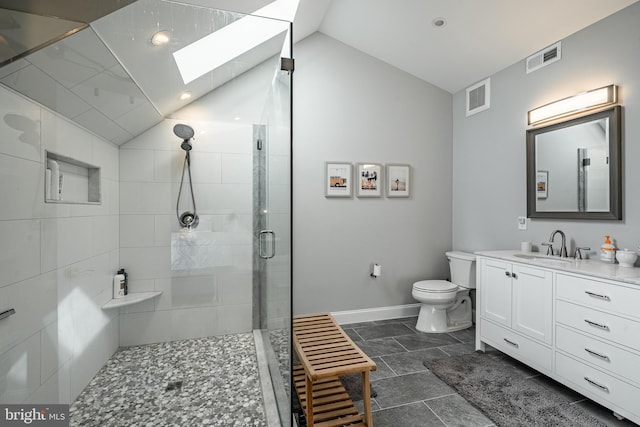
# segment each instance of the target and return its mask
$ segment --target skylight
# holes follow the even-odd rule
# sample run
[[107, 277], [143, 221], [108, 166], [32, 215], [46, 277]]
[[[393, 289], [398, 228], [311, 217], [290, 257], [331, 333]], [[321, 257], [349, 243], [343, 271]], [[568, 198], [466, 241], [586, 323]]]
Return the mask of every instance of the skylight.
[[228, 25], [213, 33], [208, 35], [173, 53], [173, 55], [184, 83], [187, 84], [196, 79], [227, 63], [235, 58], [265, 42], [289, 30], [289, 21], [293, 21], [299, 0], [278, 0]]

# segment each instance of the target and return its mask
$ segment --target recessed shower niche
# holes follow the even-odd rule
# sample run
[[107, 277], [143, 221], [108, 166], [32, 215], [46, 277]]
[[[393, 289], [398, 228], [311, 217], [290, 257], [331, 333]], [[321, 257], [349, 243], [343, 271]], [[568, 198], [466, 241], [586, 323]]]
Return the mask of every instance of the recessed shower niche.
[[45, 164], [44, 185], [45, 203], [90, 204], [101, 204], [100, 168], [70, 157], [57, 154], [49, 151], [45, 151], [45, 155], [46, 159]]

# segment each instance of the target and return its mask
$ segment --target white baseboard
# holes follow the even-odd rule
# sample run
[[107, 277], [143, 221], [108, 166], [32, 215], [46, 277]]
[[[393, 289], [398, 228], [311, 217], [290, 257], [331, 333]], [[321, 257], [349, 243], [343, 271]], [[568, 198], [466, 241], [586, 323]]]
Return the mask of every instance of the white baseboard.
[[338, 324], [344, 324], [383, 320], [407, 317], [417, 316], [420, 310], [420, 306], [419, 302], [414, 304], [411, 304], [363, 309], [334, 312], [331, 313]]

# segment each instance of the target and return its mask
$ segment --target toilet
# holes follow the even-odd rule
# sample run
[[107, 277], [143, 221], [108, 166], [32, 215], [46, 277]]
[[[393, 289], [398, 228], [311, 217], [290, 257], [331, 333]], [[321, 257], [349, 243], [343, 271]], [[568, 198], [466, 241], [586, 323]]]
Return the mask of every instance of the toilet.
[[443, 280], [426, 280], [415, 282], [412, 289], [412, 297], [420, 302], [421, 306], [416, 327], [418, 331], [429, 333], [443, 333], [456, 331], [472, 327], [472, 305], [468, 290], [476, 288], [475, 255], [456, 251], [445, 252], [448, 259], [451, 276], [451, 282]]

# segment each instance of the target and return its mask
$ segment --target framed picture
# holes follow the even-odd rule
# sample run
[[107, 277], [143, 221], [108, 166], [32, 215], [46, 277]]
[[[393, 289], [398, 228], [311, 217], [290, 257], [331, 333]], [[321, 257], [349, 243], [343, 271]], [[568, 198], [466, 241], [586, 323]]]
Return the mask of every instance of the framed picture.
[[351, 197], [353, 185], [352, 182], [352, 163], [330, 162], [325, 162], [325, 197]]
[[548, 171], [540, 170], [536, 172], [536, 195], [537, 199], [546, 199], [548, 194]]
[[410, 169], [411, 169], [410, 165], [404, 164], [388, 164], [386, 167], [386, 193], [387, 197], [410, 197]]
[[381, 197], [382, 193], [383, 180], [382, 179], [382, 165], [373, 163], [358, 163], [357, 168], [357, 197]]

